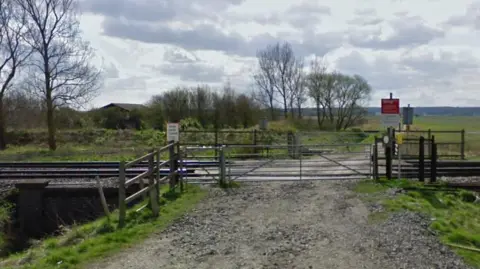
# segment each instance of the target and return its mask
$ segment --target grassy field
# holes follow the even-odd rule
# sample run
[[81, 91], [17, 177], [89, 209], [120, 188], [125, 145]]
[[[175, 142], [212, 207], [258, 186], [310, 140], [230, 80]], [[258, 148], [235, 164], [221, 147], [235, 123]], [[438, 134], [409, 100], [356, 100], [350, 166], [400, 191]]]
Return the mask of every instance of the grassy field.
[[88, 268], [89, 263], [105, 256], [119, 251], [147, 238], [152, 233], [161, 231], [176, 219], [191, 209], [205, 196], [206, 192], [199, 187], [188, 185], [182, 194], [177, 190], [173, 192], [166, 192], [167, 187], [163, 188], [164, 192], [161, 198], [160, 216], [153, 219], [151, 211], [147, 208], [141, 211], [137, 212], [138, 205], [127, 212], [127, 219], [126, 228], [117, 229], [117, 213], [112, 214], [110, 220], [105, 217], [84, 225], [66, 228], [62, 235], [39, 241], [27, 251], [0, 260], [0, 268], [9, 269], [28, 269], [59, 268], [63, 269]]
[[[0, 152], [0, 161], [53, 161], [57, 160], [74, 161], [115, 161], [132, 159], [143, 155], [153, 147], [165, 145], [165, 132], [153, 130], [134, 131], [130, 130], [122, 130], [87, 129], [83, 130], [74, 130], [58, 131], [58, 149], [54, 153], [48, 150], [46, 144], [46, 130], [15, 131], [10, 134], [14, 143], [7, 150]], [[301, 142], [306, 145], [318, 145], [352, 143], [373, 143], [373, 134], [364, 134], [361, 130], [382, 130], [379, 117], [369, 117], [366, 123], [347, 132], [319, 132], [315, 119], [305, 119], [301, 121], [283, 121], [269, 122], [269, 132], [254, 132], [253, 128], [239, 130], [231, 129], [223, 130], [217, 135], [211, 131], [182, 132], [180, 138], [183, 143], [212, 144], [216, 142], [220, 144], [286, 145], [288, 131], [300, 132]], [[439, 154], [460, 154], [461, 133], [443, 133], [439, 131], [459, 131], [465, 128], [465, 155], [471, 159], [480, 157], [480, 117], [423, 116], [415, 118], [411, 130], [421, 130], [426, 132], [413, 134], [413, 136], [426, 135], [429, 128], [439, 144]], [[234, 150], [240, 154], [253, 153], [253, 147]], [[201, 153], [203, 155], [213, 155], [213, 151]]]
[[[355, 188], [356, 192], [362, 194], [364, 199], [367, 203], [380, 201], [387, 211], [373, 214], [369, 218], [371, 222], [377, 222], [385, 220], [388, 216], [389, 212], [407, 210], [426, 214], [432, 218], [431, 228], [437, 232], [442, 242], [447, 244], [454, 245], [453, 249], [469, 263], [477, 268], [480, 268], [480, 203], [474, 203], [476, 198], [474, 193], [466, 191], [440, 191], [436, 190], [431, 187], [426, 187], [418, 183], [404, 180], [390, 181], [383, 180], [375, 182], [370, 180], [358, 183]], [[397, 195], [393, 198], [389, 198], [385, 195], [385, 191], [390, 188], [408, 188], [406, 193]]]
[[[476, 159], [480, 158], [480, 117], [466, 116], [422, 116], [414, 118], [414, 123], [411, 127], [411, 130], [418, 131], [426, 131], [419, 133], [417, 132], [411, 135], [416, 136], [422, 135], [426, 138], [428, 135], [427, 130], [431, 129], [431, 134], [435, 136], [435, 140], [440, 143], [445, 143], [438, 146], [439, 153], [447, 154], [449, 152], [456, 154], [460, 152], [460, 145], [452, 144], [447, 143], [460, 143], [461, 139], [461, 130], [465, 130], [465, 154], [468, 159]], [[377, 130], [381, 128], [380, 123], [380, 117], [374, 116], [376, 117], [369, 117], [368, 122], [359, 127], [364, 130]], [[452, 132], [453, 131], [460, 131], [458, 132]]]

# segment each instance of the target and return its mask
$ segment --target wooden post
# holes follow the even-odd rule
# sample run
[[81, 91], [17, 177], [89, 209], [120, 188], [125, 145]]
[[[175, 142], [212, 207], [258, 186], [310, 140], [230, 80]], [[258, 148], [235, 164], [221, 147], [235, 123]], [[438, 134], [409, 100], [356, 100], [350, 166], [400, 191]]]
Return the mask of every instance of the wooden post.
[[427, 158], [428, 156], [431, 152], [431, 135], [432, 137], [431, 129], [428, 129], [427, 138], [427, 155], [428, 153]]
[[226, 176], [225, 161], [224, 147], [222, 146], [219, 151], [220, 152], [219, 161], [219, 174], [220, 182], [219, 182], [222, 187], [225, 183]]
[[126, 200], [125, 180], [125, 162], [121, 161], [119, 165], [119, 193], [118, 198], [119, 196], [119, 220], [118, 227], [122, 229], [125, 225], [126, 213], [126, 205], [125, 198]]
[[435, 183], [437, 178], [437, 145], [436, 143], [432, 143], [431, 161], [430, 170], [431, 174], [431, 178], [430, 182], [433, 183]]
[[460, 149], [461, 159], [464, 160], [465, 160], [465, 129], [462, 129], [461, 132], [461, 142]]
[[384, 146], [386, 146], [385, 156], [386, 160], [386, 176], [388, 180], [392, 179], [392, 154], [391, 147], [390, 143], [388, 143]]
[[418, 171], [418, 175], [419, 181], [424, 182], [424, 178], [425, 158], [424, 152], [425, 148], [425, 140], [423, 136], [421, 136], [419, 140], [419, 160]]
[[154, 151], [151, 153], [155, 153], [150, 156], [148, 160], [148, 168], [149, 174], [148, 178], [150, 190], [149, 189], [150, 203], [151, 209], [154, 217], [157, 217], [159, 213], [158, 201], [156, 195], [157, 197], [157, 192], [155, 187], [153, 187], [156, 183], [155, 176], [156, 178], [154, 163], [154, 158], [156, 154]]
[[168, 143], [170, 144], [169, 151], [169, 160], [170, 164], [169, 166], [170, 170], [169, 177], [169, 186], [170, 190], [173, 190], [175, 186], [175, 174], [174, 174], [177, 170], [175, 166], [176, 166], [175, 161], [175, 148], [172, 140]]
[[215, 160], [219, 160], [217, 159], [218, 157], [218, 137], [219, 131], [216, 127], [215, 132], [215, 144], [214, 142], [215, 150]]
[[387, 131], [389, 140], [387, 144], [386, 142], [385, 148], [386, 168], [386, 176], [388, 180], [391, 180], [392, 178], [392, 166], [393, 160], [392, 162], [393, 156], [392, 156], [393, 151], [392, 149], [393, 145], [392, 140], [393, 142], [393, 133], [392, 128], [388, 128]]
[[155, 187], [157, 204], [160, 204], [160, 185], [159, 180], [160, 182], [161, 177], [160, 173], [161, 153], [159, 149], [157, 149], [156, 158], [155, 174], [156, 178], [156, 183]]
[[373, 158], [373, 167], [374, 179], [378, 180], [379, 179], [378, 164], [378, 138], [375, 136], [374, 142], [375, 141], [374, 147]]
[[259, 151], [257, 147], [256, 148], [257, 144], [257, 131], [255, 128], [253, 131], [253, 139], [254, 153], [255, 155], [259, 153]]
[[104, 212], [108, 220], [110, 220], [110, 213], [108, 207], [108, 206], [103, 190], [99, 177], [100, 176], [96, 176], [96, 180], [97, 186], [98, 189], [101, 202]]

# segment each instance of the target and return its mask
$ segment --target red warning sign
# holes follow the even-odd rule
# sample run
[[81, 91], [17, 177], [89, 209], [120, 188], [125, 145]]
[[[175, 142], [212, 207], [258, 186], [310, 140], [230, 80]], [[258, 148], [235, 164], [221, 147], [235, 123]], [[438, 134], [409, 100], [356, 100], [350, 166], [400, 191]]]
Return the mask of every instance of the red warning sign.
[[400, 114], [400, 103], [399, 99], [381, 99], [381, 113], [384, 114]]

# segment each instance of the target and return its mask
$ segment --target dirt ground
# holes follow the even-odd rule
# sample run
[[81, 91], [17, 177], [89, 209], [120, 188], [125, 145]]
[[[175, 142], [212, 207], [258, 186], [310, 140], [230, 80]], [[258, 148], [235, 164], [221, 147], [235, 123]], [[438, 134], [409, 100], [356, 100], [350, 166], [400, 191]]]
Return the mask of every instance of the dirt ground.
[[94, 269], [123, 269], [192, 268], [205, 269], [220, 268], [224, 269], [237, 268], [317, 268], [321, 269], [334, 268], [338, 269], [351, 268], [387, 269], [392, 268], [467, 268], [460, 259], [438, 241], [428, 230], [428, 220], [412, 213], [403, 213], [395, 215], [383, 223], [373, 224], [368, 222], [369, 208], [358, 199], [355, 193], [351, 192], [352, 181], [319, 181], [300, 183], [264, 183], [247, 185], [237, 189], [227, 191], [211, 188], [207, 199], [192, 212], [186, 215], [162, 233], [154, 234], [145, 242], [96, 264], [86, 267]]

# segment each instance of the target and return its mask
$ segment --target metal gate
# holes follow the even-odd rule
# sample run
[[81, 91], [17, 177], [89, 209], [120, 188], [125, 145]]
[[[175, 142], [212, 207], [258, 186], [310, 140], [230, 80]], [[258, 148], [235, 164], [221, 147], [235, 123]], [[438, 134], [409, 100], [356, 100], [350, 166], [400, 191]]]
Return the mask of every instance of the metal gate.
[[284, 145], [229, 145], [218, 147], [190, 147], [185, 149], [186, 156], [182, 158], [203, 163], [195, 168], [195, 173], [188, 175], [186, 180], [191, 183], [211, 183], [216, 182], [222, 178], [228, 181], [248, 182], [279, 181], [324, 180], [357, 179], [371, 178], [372, 174], [372, 144], [349, 144], [345, 143], [339, 144], [332, 144], [302, 145], [295, 143]]

